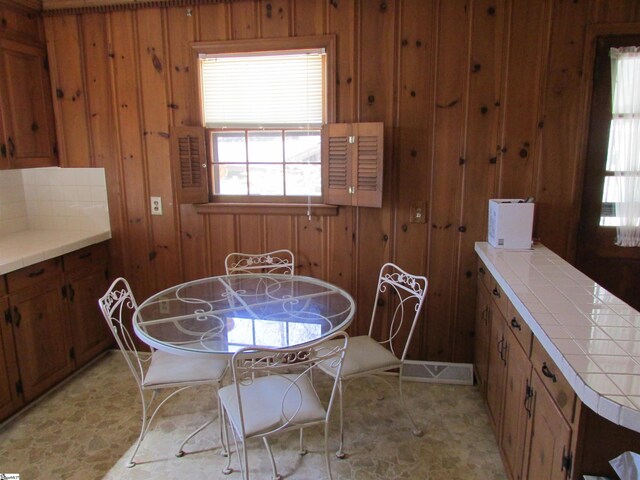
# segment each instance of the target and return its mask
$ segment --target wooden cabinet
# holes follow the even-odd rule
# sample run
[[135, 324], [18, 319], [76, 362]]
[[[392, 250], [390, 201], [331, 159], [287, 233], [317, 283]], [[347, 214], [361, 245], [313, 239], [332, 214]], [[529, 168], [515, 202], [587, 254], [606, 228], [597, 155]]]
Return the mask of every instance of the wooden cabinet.
[[0, 168], [23, 168], [57, 165], [57, 157], [55, 151], [55, 132], [46, 51], [43, 40], [42, 29], [38, 16], [27, 11], [2, 5], [0, 9], [2, 27], [0, 33]]
[[525, 453], [526, 465], [523, 478], [534, 480], [563, 480], [567, 478], [571, 468], [571, 440], [572, 430], [552, 397], [546, 389], [538, 373], [536, 371], [532, 376], [530, 409], [531, 413], [529, 430], [530, 434], [528, 439]]
[[76, 251], [64, 256], [65, 282], [64, 290], [68, 301], [68, 307], [73, 343], [73, 354], [77, 367], [84, 365], [112, 344], [113, 338], [99, 309], [97, 299], [101, 297], [109, 286], [107, 276], [107, 252], [104, 244], [99, 244]]
[[485, 265], [479, 261], [478, 272], [474, 368], [480, 391], [485, 399], [491, 424], [496, 436], [506, 472], [511, 480], [579, 480], [585, 475], [600, 475], [614, 478], [614, 473], [608, 461], [628, 450], [637, 451], [640, 440], [640, 433], [614, 424], [591, 410], [579, 400], [568, 381], [501, 288]]
[[112, 337], [98, 308], [97, 300], [107, 289], [107, 258], [106, 243], [92, 246], [0, 276], [0, 305], [5, 321], [0, 324], [0, 420], [8, 416], [52, 387], [75, 370], [88, 362], [111, 345]]
[[[0, 321], [0, 419], [8, 416], [19, 408], [23, 403], [22, 397], [18, 394], [19, 388], [19, 377], [17, 371], [17, 365], [11, 325], [5, 320], [9, 319], [9, 307], [8, 298], [0, 296], [0, 308], [5, 318]], [[4, 284], [4, 278], [0, 277], [0, 281]]]

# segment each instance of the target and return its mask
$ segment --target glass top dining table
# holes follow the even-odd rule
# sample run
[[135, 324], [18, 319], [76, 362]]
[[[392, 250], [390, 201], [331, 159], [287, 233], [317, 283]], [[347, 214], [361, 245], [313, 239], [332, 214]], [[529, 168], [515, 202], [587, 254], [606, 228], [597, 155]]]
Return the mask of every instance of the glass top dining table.
[[260, 274], [234, 274], [201, 279], [174, 286], [152, 296], [139, 305], [133, 319], [134, 331], [141, 340], [154, 348], [176, 354], [231, 354], [243, 347], [268, 347], [283, 348], [299, 345], [325, 337], [336, 331], [345, 329], [352, 321], [355, 311], [355, 304], [352, 297], [344, 290], [331, 284], [311, 277], [292, 275]]

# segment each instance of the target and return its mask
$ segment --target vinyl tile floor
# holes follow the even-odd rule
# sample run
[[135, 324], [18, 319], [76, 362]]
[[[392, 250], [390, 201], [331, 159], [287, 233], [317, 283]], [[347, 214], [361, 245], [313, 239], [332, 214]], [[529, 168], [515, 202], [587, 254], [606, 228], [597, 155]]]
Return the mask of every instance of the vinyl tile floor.
[[[221, 472], [226, 460], [221, 454], [217, 420], [199, 434], [185, 447], [186, 455], [180, 458], [174, 456], [178, 445], [188, 434], [215, 414], [215, 391], [208, 386], [181, 392], [164, 406], [136, 456], [137, 465], [132, 468], [126, 466], [139, 432], [141, 407], [136, 386], [120, 352], [110, 351], [34, 405], [0, 427], [0, 473], [20, 473], [20, 480], [55, 479], [221, 479], [235, 480], [242, 478], [238, 470], [225, 477]], [[332, 416], [330, 433], [331, 465], [334, 479], [502, 480], [506, 478], [498, 450], [480, 394], [475, 387], [409, 382], [404, 383], [408, 406], [425, 432], [421, 437], [412, 436], [409, 422], [399, 409], [396, 392], [382, 383], [357, 380], [349, 385], [345, 397], [345, 447], [348, 457], [339, 461], [333, 453], [337, 447], [337, 408]], [[321, 428], [305, 429], [305, 443], [309, 454], [302, 456], [297, 455], [298, 437], [294, 431], [274, 437], [271, 443], [279, 472], [284, 479], [326, 479]], [[251, 479], [271, 478], [271, 469], [267, 454], [260, 440], [248, 441]], [[328, 381], [316, 378], [321, 393], [328, 388]], [[237, 467], [238, 456], [232, 448], [232, 467]], [[378, 400], [378, 393], [383, 393], [385, 398]]]

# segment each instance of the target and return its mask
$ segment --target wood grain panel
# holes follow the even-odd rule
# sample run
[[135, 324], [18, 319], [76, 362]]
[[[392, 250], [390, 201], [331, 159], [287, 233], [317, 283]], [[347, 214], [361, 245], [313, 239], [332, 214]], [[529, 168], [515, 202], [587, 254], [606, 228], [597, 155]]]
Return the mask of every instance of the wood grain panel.
[[[450, 354], [454, 316], [452, 297], [456, 280], [456, 253], [460, 239], [458, 229], [462, 197], [461, 192], [462, 167], [459, 162], [463, 149], [464, 104], [466, 100], [467, 42], [469, 14], [463, 2], [440, 1], [439, 5], [436, 46], [436, 77], [433, 158], [433, 167], [430, 204], [430, 224], [429, 263], [428, 276], [431, 280], [427, 305], [427, 314], [425, 346], [428, 357], [435, 359], [448, 358]], [[446, 55], [449, 49], [458, 55]]]
[[166, 59], [163, 24], [163, 12], [158, 9], [143, 9], [136, 12], [137, 40], [140, 75], [140, 94], [142, 105], [143, 147], [148, 169], [147, 178], [150, 196], [159, 196], [163, 204], [163, 214], [151, 216], [152, 243], [150, 257], [155, 266], [158, 289], [164, 289], [179, 282], [182, 277], [180, 261], [179, 234], [177, 218], [176, 196], [173, 189], [171, 176], [166, 174], [171, 168], [169, 141], [169, 115], [167, 92], [167, 75], [168, 63]]
[[136, 54], [134, 13], [130, 12], [117, 12], [111, 14], [111, 43], [113, 47], [114, 82], [116, 103], [116, 117], [120, 127], [119, 132], [120, 152], [123, 172], [122, 183], [128, 223], [128, 240], [126, 247], [130, 253], [125, 269], [125, 275], [131, 279], [132, 287], [138, 297], [144, 298], [156, 290], [156, 277], [150, 257], [151, 250], [150, 245], [148, 194], [146, 160], [143, 156], [141, 132], [140, 91], [138, 80], [138, 59]]
[[258, 31], [257, 10], [260, 3], [256, 1], [250, 2], [237, 2], [230, 5], [231, 33], [231, 38], [235, 40], [243, 39], [258, 38]]
[[[547, 14], [551, 2], [522, 0], [514, 0], [511, 4], [509, 36], [507, 40], [508, 44], [508, 58], [506, 67], [507, 83], [502, 101], [504, 118], [501, 143], [500, 168], [500, 183], [499, 194], [501, 198], [516, 198], [532, 196], [535, 192], [533, 183], [538, 155], [537, 146], [537, 134], [540, 117], [540, 95], [538, 94], [546, 64], [546, 50], [548, 46], [548, 24]], [[521, 113], [528, 112], [527, 116]]]
[[[108, 201], [112, 239], [109, 244], [111, 269], [113, 277], [124, 274], [124, 266], [127, 262], [130, 253], [126, 246], [128, 239], [128, 233], [124, 219], [126, 206], [122, 200], [122, 172], [120, 167], [118, 138], [116, 134], [118, 127], [115, 115], [115, 100], [112, 90], [112, 62], [108, 61], [111, 51], [108, 39], [108, 16], [100, 14], [91, 14], [80, 17], [84, 55], [82, 59], [87, 88], [84, 100], [88, 104], [91, 152], [91, 162], [93, 166], [105, 168], [105, 176], [108, 187]], [[71, 140], [83, 142], [83, 139], [73, 136]]]
[[[394, 101], [393, 96], [394, 77], [393, 73], [396, 44], [393, 32], [396, 19], [396, 1], [386, 1], [384, 5], [372, 2], [364, 2], [359, 5], [360, 31], [359, 58], [368, 60], [359, 64], [359, 95], [358, 106], [360, 122], [384, 122], [385, 127], [383, 200], [381, 208], [357, 208], [357, 231], [368, 231], [371, 235], [360, 235], [356, 237], [357, 244], [356, 275], [358, 280], [356, 291], [358, 305], [363, 305], [358, 310], [355, 320], [357, 331], [365, 332], [369, 325], [379, 271], [382, 265], [390, 259], [392, 244], [392, 214], [391, 210], [394, 180], [392, 169], [393, 148], [392, 133]], [[381, 328], [385, 328], [381, 321]]]
[[200, 41], [214, 41], [227, 39], [229, 27], [228, 22], [229, 18], [228, 13], [228, 4], [220, 3], [221, 4], [200, 5], [198, 8], [199, 36], [198, 37]]
[[238, 251], [235, 242], [236, 236], [235, 215], [208, 215], [206, 225], [208, 233], [209, 242], [207, 250], [209, 253], [209, 267], [206, 274], [211, 275], [225, 274], [225, 258], [230, 252]]
[[259, 215], [240, 215], [237, 217], [236, 242], [236, 251], [248, 253], [258, 253], [266, 251], [265, 232], [263, 217]]
[[328, 3], [322, 0], [295, 0], [293, 3], [293, 10], [292, 14], [293, 20], [293, 31], [296, 36], [303, 35], [320, 35], [326, 33], [326, 23]]
[[469, 76], [465, 118], [466, 122], [465, 146], [462, 157], [464, 161], [463, 202], [460, 225], [465, 229], [460, 238], [458, 257], [455, 320], [453, 331], [453, 357], [455, 361], [472, 362], [473, 323], [473, 304], [468, 300], [476, 294], [475, 268], [477, 260], [473, 248], [475, 241], [486, 238], [488, 199], [493, 198], [496, 172], [495, 163], [491, 163], [494, 155], [500, 106], [498, 100], [500, 93], [500, 86], [501, 58], [499, 51], [505, 13], [505, 1], [476, 0], [473, 5], [470, 31]]
[[311, 216], [311, 218], [304, 216], [298, 216], [295, 220], [295, 224], [297, 240], [296, 257], [296, 273], [322, 279], [326, 279], [326, 272], [323, 266], [326, 265], [325, 258], [326, 237], [325, 230], [325, 225], [329, 217], [325, 217]]
[[264, 38], [289, 36], [291, 27], [291, 0], [261, 0], [259, 4], [260, 28], [260, 37]]
[[575, 207], [576, 191], [572, 190], [568, 196], [567, 186], [572, 184], [578, 168], [578, 157], [580, 149], [578, 142], [567, 142], [567, 138], [579, 139], [581, 134], [582, 92], [574, 86], [580, 84], [582, 76], [582, 51], [584, 47], [585, 37], [584, 25], [587, 19], [587, 4], [579, 3], [561, 3], [555, 4], [551, 34], [548, 66], [542, 93], [543, 106], [540, 125], [541, 139], [539, 149], [540, 153], [535, 195], [536, 207], [536, 235], [548, 247], [562, 256], [569, 256], [575, 242], [571, 222], [577, 215]]
[[[430, 186], [431, 160], [429, 145], [433, 139], [425, 132], [432, 132], [432, 116], [425, 106], [433, 103], [433, 72], [434, 52], [432, 35], [434, 19], [435, 3], [414, 0], [403, 2], [400, 14], [402, 35], [399, 48], [398, 123], [404, 127], [398, 130], [394, 147], [394, 161], [391, 168], [396, 179], [396, 190], [394, 194], [395, 231], [394, 260], [400, 267], [414, 274], [424, 275], [426, 271], [426, 252], [429, 233], [427, 211]], [[411, 357], [418, 358], [423, 355], [424, 324], [420, 323], [412, 344]], [[417, 206], [422, 207], [423, 223], [411, 223], [411, 209]]]
[[[68, 45], [67, 49], [58, 55], [54, 48], [49, 48], [49, 66], [54, 96], [53, 104], [55, 117], [63, 119], [56, 124], [57, 129], [58, 151], [62, 161], [60, 166], [73, 167], [87, 167], [91, 166], [89, 123], [87, 119], [87, 103], [84, 99], [85, 94], [84, 77], [82, 69], [82, 46], [77, 17], [50, 17], [45, 19], [45, 27], [47, 31], [47, 37], [54, 39], [49, 45]], [[69, 141], [69, 136], [74, 139]]]

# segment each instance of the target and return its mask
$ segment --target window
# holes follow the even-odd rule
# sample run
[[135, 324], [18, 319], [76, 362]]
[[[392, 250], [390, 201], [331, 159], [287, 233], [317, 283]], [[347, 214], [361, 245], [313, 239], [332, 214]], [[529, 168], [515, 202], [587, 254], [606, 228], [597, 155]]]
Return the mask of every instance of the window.
[[233, 202], [323, 202], [323, 195], [321, 141], [321, 127], [331, 121], [333, 107], [333, 90], [327, 80], [332, 67], [333, 37], [323, 36], [254, 41], [224, 42], [197, 45], [203, 123], [206, 131], [210, 192], [214, 201]]

